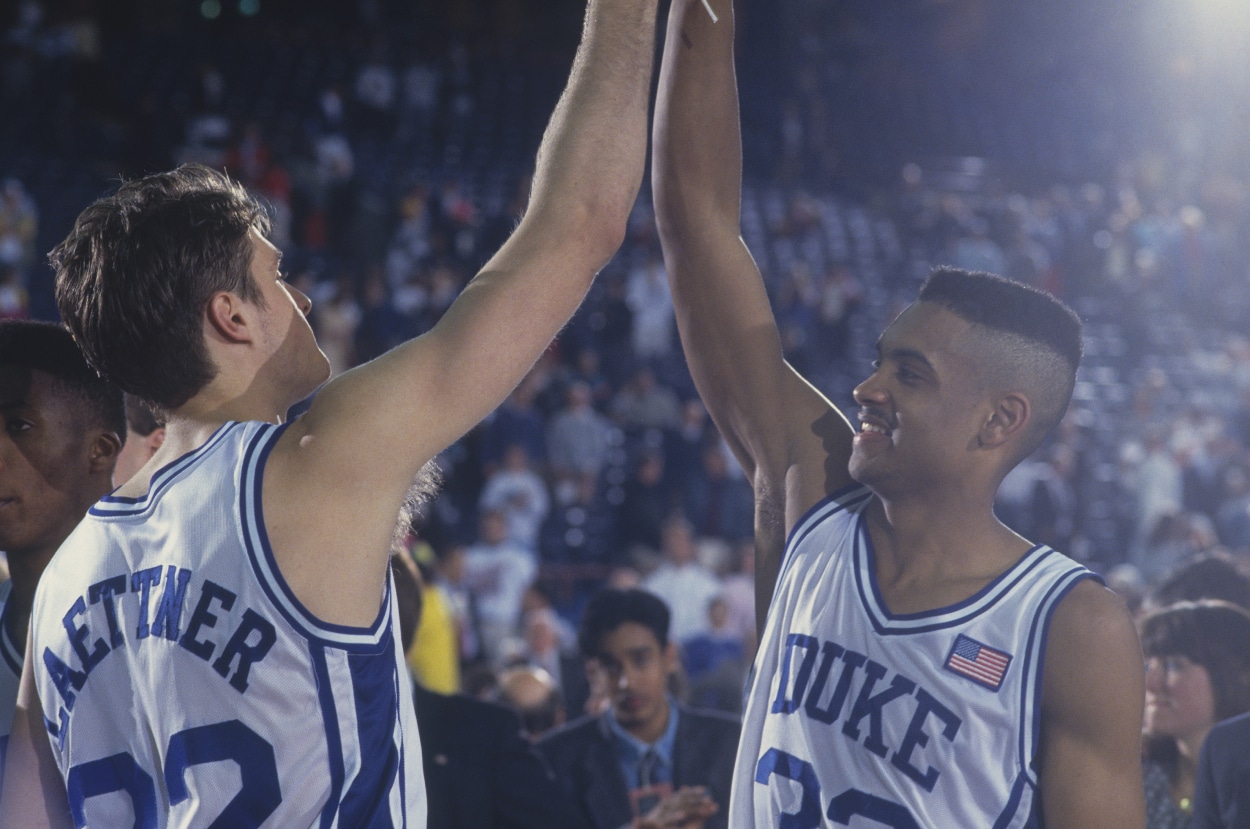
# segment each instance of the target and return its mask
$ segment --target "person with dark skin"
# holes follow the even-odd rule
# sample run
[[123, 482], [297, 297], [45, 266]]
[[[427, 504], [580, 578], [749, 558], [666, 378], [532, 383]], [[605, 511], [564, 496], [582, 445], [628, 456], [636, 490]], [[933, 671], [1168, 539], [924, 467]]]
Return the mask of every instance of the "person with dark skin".
[[3, 759], [15, 706], [31, 609], [39, 579], [57, 549], [78, 524], [91, 505], [112, 490], [114, 466], [126, 434], [121, 391], [94, 375], [67, 330], [46, 322], [0, 321], [0, 413], [4, 424], [0, 436], [0, 549], [6, 553], [11, 580], [0, 584], [0, 775], [3, 779]]
[[[977, 825], [1044, 816], [1046, 826], [1085, 829], [1142, 827], [1144, 811], [1139, 759], [1144, 669], [1132, 619], [1121, 601], [1074, 561], [1012, 533], [993, 516], [993, 497], [1006, 473], [1036, 448], [1063, 414], [1071, 395], [1081, 348], [1080, 319], [1049, 296], [993, 276], [943, 269], [881, 336], [872, 374], [854, 390], [859, 428], [784, 361], [780, 336], [760, 272], [740, 236], [742, 160], [731, 1], [707, 0], [718, 21], [696, 0], [675, 0], [670, 12], [654, 122], [653, 186], [657, 220], [681, 338], [699, 394], [754, 487], [758, 618], [763, 625], [736, 772], [731, 818], [735, 826], [837, 826], [860, 814], [891, 827]], [[801, 802], [786, 804], [785, 789], [801, 792]]]
[[[102, 505], [58, 553], [35, 601], [29, 648], [43, 657], [26, 664], [6, 771], [20, 796], [0, 801], [0, 824], [26, 826], [88, 824], [93, 809], [110, 810], [121, 791], [157, 825], [209, 822], [249, 806], [254, 821], [283, 826], [425, 824], [424, 780], [412, 757], [420, 741], [393, 619], [389, 561], [396, 517], [429, 462], [501, 404], [545, 351], [623, 240], [644, 166], [657, 0], [590, 0], [580, 46], [538, 151], [529, 203], [513, 234], [467, 285], [432, 330], [334, 379], [307, 320], [312, 302], [286, 280], [262, 205], [228, 176], [192, 165], [130, 182], [86, 208], [53, 254], [58, 309], [92, 367], [155, 407], [165, 419], [166, 439], [151, 461]], [[254, 770], [234, 777], [186, 747], [203, 745]], [[287, 411], [316, 391], [308, 412], [288, 421]], [[222, 805], [202, 796], [215, 787], [237, 798]], [[195, 710], [203, 725], [187, 725], [186, 710]]]

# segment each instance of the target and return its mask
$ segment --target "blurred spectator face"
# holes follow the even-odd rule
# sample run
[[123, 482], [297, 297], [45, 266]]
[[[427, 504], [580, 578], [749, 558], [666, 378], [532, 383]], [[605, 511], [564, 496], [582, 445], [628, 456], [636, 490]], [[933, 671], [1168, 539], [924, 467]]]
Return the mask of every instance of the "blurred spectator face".
[[725, 628], [728, 622], [728, 607], [724, 600], [717, 598], [709, 602], [708, 612], [708, 616], [710, 624], [713, 630], [721, 630]]
[[1180, 655], [1149, 658], [1146, 663], [1146, 685], [1145, 730], [1149, 735], [1182, 738], [1203, 733], [1215, 724], [1215, 703], [1210, 676], [1206, 668]]
[[548, 653], [558, 649], [559, 639], [559, 632], [550, 610], [540, 609], [529, 613], [526, 617], [526, 641], [530, 653], [536, 655]]
[[464, 566], [466, 549], [460, 545], [447, 552], [439, 563], [439, 569], [442, 576], [446, 581], [452, 584], [462, 584], [464, 576]]
[[691, 527], [684, 521], [671, 521], [664, 526], [662, 540], [665, 556], [672, 562], [680, 566], [692, 562], [695, 557], [695, 551]]
[[511, 471], [521, 471], [527, 469], [529, 465], [528, 455], [524, 447], [518, 444], [512, 444], [507, 449], [503, 459], [505, 468]]
[[677, 663], [676, 649], [671, 643], [664, 648], [650, 629], [636, 622], [625, 622], [601, 638], [598, 656], [588, 662], [592, 666], [588, 672], [593, 686], [600, 683], [621, 726], [631, 733], [654, 733], [663, 727], [669, 715], [666, 693], [668, 678], [675, 671]]
[[482, 542], [489, 545], [495, 545], [503, 542], [507, 535], [505, 518], [501, 513], [493, 510], [485, 513], [481, 519], [480, 528], [480, 537]]

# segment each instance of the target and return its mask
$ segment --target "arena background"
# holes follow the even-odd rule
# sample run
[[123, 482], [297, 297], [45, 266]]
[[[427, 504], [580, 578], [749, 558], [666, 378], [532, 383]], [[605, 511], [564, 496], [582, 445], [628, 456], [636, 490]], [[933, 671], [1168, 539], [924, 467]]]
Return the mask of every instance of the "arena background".
[[[1250, 547], [1250, 283], [1249, 260], [1250, 7], [1233, 0], [1049, 0], [749, 0], [740, 4], [740, 73], [746, 158], [743, 233], [766, 274], [789, 358], [840, 406], [866, 371], [875, 337], [935, 263], [990, 269], [1054, 290], [1086, 319], [1087, 350], [1072, 411], [1058, 435], [1004, 484], [999, 513], [1014, 526], [1130, 583], [1146, 583], [1192, 556], [1221, 549], [1243, 556]], [[0, 177], [0, 314], [55, 319], [46, 253], [65, 234], [78, 210], [119, 180], [192, 160], [227, 168], [270, 202], [293, 275], [318, 303], [313, 322], [343, 368], [427, 328], [512, 227], [525, 193], [525, 174], [575, 48], [584, 4], [573, 0], [457, 0], [450, 2], [251, 0], [12, 0], [0, 9]], [[733, 466], [717, 468], [715, 436], [701, 419], [657, 278], [658, 252], [645, 186], [628, 240], [570, 327], [513, 401], [444, 455], [445, 493], [423, 519], [438, 549], [475, 542], [482, 496], [511, 443], [523, 443], [550, 507], [531, 516], [541, 585], [570, 620], [586, 592], [617, 568], [655, 564], [659, 518], [678, 508], [694, 523], [706, 558], [729, 574], [749, 528], [749, 493]], [[547, 447], [570, 385], [586, 381], [609, 438], [599, 467], [572, 475], [549, 460]]]

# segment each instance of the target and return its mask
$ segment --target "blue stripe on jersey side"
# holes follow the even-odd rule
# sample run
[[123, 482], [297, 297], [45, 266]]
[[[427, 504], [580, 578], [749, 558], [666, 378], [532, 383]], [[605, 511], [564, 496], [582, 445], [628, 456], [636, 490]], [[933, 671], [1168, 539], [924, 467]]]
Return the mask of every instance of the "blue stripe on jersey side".
[[872, 497], [871, 491], [859, 483], [852, 483], [824, 497], [804, 513], [791, 530], [774, 585], [772, 600], [769, 605], [770, 610], [775, 603], [777, 591], [794, 558], [793, 552], [809, 534], [813, 531], [824, 521], [838, 513], [858, 507]]
[[107, 495], [89, 509], [89, 514], [98, 517], [128, 517], [143, 514], [155, 505], [163, 491], [215, 448], [233, 428], [243, 425], [236, 421], [228, 421], [220, 426], [204, 444], [164, 465], [151, 476], [147, 493], [137, 498]]
[[[24, 648], [18, 648], [15, 643], [11, 641], [8, 630], [7, 617], [12, 611], [12, 601], [6, 599], [0, 609], [0, 656], [15, 676], [20, 677], [22, 671]], [[11, 598], [11, 588], [12, 582], [6, 582], [9, 588], [9, 595]], [[3, 775], [3, 768], [0, 766], [0, 779]]]
[[[1005, 807], [993, 825], [993, 829], [1006, 829], [1014, 818], [1019, 809], [1028, 781], [1024, 774], [1020, 774], [1016, 779]], [[1036, 799], [1036, 791], [1034, 791], [1034, 799]]]
[[380, 650], [375, 654], [352, 653], [347, 656], [352, 684], [357, 722], [356, 740], [359, 748], [360, 767], [342, 801], [339, 819], [342, 826], [366, 829], [394, 829], [390, 809], [390, 792], [400, 771], [399, 754], [395, 738], [399, 725], [399, 697], [396, 681], [397, 668], [389, 626]]
[[345, 770], [342, 743], [335, 700], [333, 695], [328, 665], [324, 648], [310, 645], [309, 651], [317, 684], [317, 688], [323, 724], [326, 734], [327, 751], [331, 784], [328, 798], [322, 812], [320, 823], [321, 829], [331, 829], [338, 811], [345, 778]]
[[1035, 545], [1017, 562], [972, 596], [953, 605], [912, 614], [894, 614], [889, 611], [881, 594], [875, 578], [875, 550], [862, 515], [855, 539], [853, 558], [854, 574], [859, 595], [875, 631], [882, 635], [896, 635], [930, 632], [964, 624], [989, 609], [1026, 579], [1050, 557], [1060, 553], [1044, 545]]
[[245, 452], [240, 484], [240, 509], [245, 546], [256, 577], [269, 599], [289, 623], [311, 641], [322, 645], [351, 651], [361, 649], [370, 653], [376, 648], [389, 612], [390, 579], [387, 579], [381, 609], [372, 626], [361, 627], [333, 624], [319, 619], [303, 605], [282, 576], [271, 547], [264, 522], [262, 499], [263, 474], [268, 455], [290, 423], [278, 426], [268, 425], [258, 430]]
[[1058, 578], [1039, 604], [1028, 635], [1023, 673], [1021, 715], [1031, 721], [1021, 723], [1019, 730], [1019, 762], [1033, 784], [1037, 786], [1037, 771], [1033, 765], [1035, 747], [1040, 743], [1045, 652], [1051, 620], [1059, 604], [1078, 583], [1087, 579], [1093, 579], [1102, 582], [1102, 577], [1078, 565]]

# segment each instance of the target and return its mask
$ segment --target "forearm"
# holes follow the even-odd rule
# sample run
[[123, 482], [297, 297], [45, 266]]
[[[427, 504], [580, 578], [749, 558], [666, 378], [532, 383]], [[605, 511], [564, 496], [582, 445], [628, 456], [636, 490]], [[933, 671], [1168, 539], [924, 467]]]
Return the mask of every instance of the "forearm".
[[726, 0], [713, 0], [719, 19], [714, 23], [698, 0], [673, 0], [668, 24], [655, 118], [655, 154], [653, 164], [653, 181], [659, 225], [669, 247], [680, 249], [691, 225], [712, 226], [717, 230], [738, 235], [742, 170], [742, 157], [738, 98], [733, 54], [734, 26], [732, 4]]
[[555, 108], [538, 151], [530, 201], [523, 224], [533, 222], [549, 229], [553, 224], [581, 234], [582, 239], [602, 244], [604, 262], [613, 254], [623, 238], [626, 221], [641, 184], [647, 145], [647, 115], [654, 58], [656, 0], [592, 0], [588, 7], [582, 41], [575, 58], [568, 85]]

